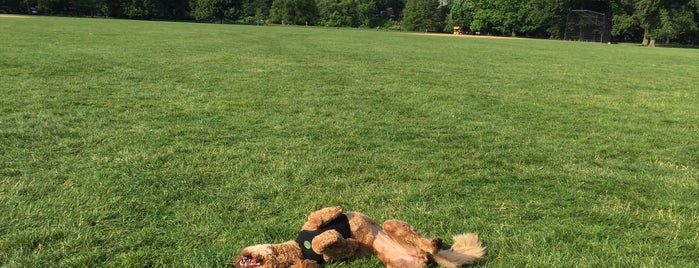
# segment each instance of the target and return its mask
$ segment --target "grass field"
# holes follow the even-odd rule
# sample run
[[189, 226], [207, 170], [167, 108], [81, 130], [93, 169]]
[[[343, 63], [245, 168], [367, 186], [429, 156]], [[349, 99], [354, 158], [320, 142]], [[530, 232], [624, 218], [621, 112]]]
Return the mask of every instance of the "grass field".
[[[466, 231], [478, 232], [489, 248], [487, 257], [476, 267], [699, 267], [699, 54], [695, 50], [539, 40], [454, 38], [399, 33], [310, 27], [264, 27], [116, 20], [33, 17], [25, 19], [0, 18], [0, 267], [225, 267], [243, 246], [292, 240], [309, 211], [333, 204], [360, 211], [381, 221], [395, 217], [411, 223], [426, 235], [446, 237]], [[328, 267], [382, 267], [377, 258], [331, 263]]]

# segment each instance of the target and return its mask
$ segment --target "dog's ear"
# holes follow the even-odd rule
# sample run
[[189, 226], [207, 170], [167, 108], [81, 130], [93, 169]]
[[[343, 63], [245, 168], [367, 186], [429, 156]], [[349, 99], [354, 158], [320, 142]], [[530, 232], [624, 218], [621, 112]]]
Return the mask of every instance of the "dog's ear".
[[290, 267], [293, 268], [319, 268], [321, 267], [317, 262], [313, 260], [303, 259], [304, 260], [299, 259]]

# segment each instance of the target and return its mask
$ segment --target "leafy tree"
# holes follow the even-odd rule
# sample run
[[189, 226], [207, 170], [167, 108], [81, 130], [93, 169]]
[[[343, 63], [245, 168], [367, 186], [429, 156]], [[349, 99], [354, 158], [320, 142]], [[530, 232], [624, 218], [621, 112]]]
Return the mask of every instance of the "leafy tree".
[[694, 22], [694, 15], [692, 11], [684, 7], [672, 7], [660, 9], [659, 14], [659, 26], [656, 32], [656, 37], [659, 39], [665, 39], [667, 44], [672, 40], [677, 38], [686, 33], [696, 29], [696, 25]]
[[103, 4], [101, 0], [74, 0], [75, 15], [82, 15], [95, 16], [99, 14]]
[[378, 12], [376, 4], [374, 0], [354, 0], [352, 5], [355, 9], [354, 16], [354, 25], [357, 27], [372, 27], [376, 25], [377, 17]]
[[660, 0], [638, 0], [635, 5], [635, 9], [634, 16], [639, 22], [640, 26], [644, 31], [643, 40], [642, 44], [645, 46], [654, 46], [655, 42], [655, 37], [654, 30], [658, 27], [659, 23]]
[[156, 9], [156, 5], [153, 1], [149, 0], [131, 0], [127, 2], [123, 12], [127, 17], [132, 18], [151, 18], [157, 13]]
[[632, 16], [643, 30], [643, 38], [642, 45], [647, 46], [655, 46], [656, 39], [661, 38], [665, 38], [667, 42], [671, 39], [679, 36], [686, 32], [692, 32], [697, 26], [694, 18], [696, 13], [692, 12], [690, 8], [697, 0], [637, 0], [634, 4], [634, 12]]
[[405, 0], [375, 0], [376, 6], [380, 18], [386, 20], [392, 20], [399, 19], [406, 4]]
[[613, 2], [612, 9], [613, 16], [612, 31], [612, 35], [622, 39], [623, 40], [641, 40], [643, 34], [638, 21], [636, 17], [634, 16], [635, 0], [618, 0]]
[[473, 20], [473, 15], [474, 9], [472, 1], [468, 0], [452, 0], [449, 4], [449, 12], [447, 16], [447, 20], [446, 25], [444, 31], [451, 31], [454, 26], [460, 26], [463, 28], [469, 28]]
[[439, 2], [436, 0], [408, 0], [405, 8], [403, 11], [403, 24], [406, 29], [410, 31], [418, 31], [422, 30], [429, 31], [435, 31], [440, 21], [439, 14]]
[[317, 4], [319, 13], [319, 24], [324, 26], [339, 27], [347, 26], [352, 27], [372, 27], [375, 23], [377, 11], [375, 2], [372, 0], [317, 0]]
[[332, 27], [336, 27], [347, 26], [351, 25], [352, 19], [350, 15], [342, 11], [342, 7], [339, 0], [317, 0], [317, 6], [319, 13], [319, 25]]
[[253, 22], [259, 24], [269, 18], [270, 12], [270, 8], [272, 4], [272, 0], [248, 0], [243, 2], [242, 7], [242, 12], [241, 17], [244, 17], [247, 22]]
[[538, 27], [530, 22], [532, 22], [528, 15], [532, 10], [532, 6], [531, 1], [525, 0], [501, 0], [497, 1], [477, 0], [475, 3], [475, 11], [473, 15], [473, 22], [472, 29], [478, 31], [494, 31], [501, 34], [507, 34], [515, 36], [517, 32], [528, 32], [533, 30]]
[[189, 0], [158, 0], [159, 4], [158, 7], [160, 11], [159, 13], [159, 17], [175, 19], [185, 19], [189, 17]]
[[123, 17], [123, 9], [126, 5], [126, 1], [124, 0], [101, 0], [102, 2], [100, 9], [101, 13], [107, 17]]
[[699, 0], [695, 0], [689, 5], [694, 7], [695, 9], [694, 17], [695, 17], [694, 29], [691, 31], [687, 33], [686, 41], [688, 41], [688, 43], [695, 44], [693, 45], [699, 44]]
[[59, 0], [37, 0], [36, 3], [35, 7], [39, 9], [42, 13], [52, 14], [56, 13], [57, 9], [59, 9], [61, 4]]
[[270, 19], [275, 22], [279, 22], [291, 24], [302, 25], [306, 24], [311, 25], [315, 24], [316, 20], [318, 17], [318, 9], [314, 0], [274, 0], [270, 12]]
[[556, 1], [542, 0], [530, 0], [531, 7], [527, 15], [528, 23], [530, 23], [533, 29], [528, 34], [541, 37], [562, 38], [564, 35], [566, 25], [569, 12], [572, 8], [569, 2], [560, 0]]
[[[23, 0], [1, 0], [0, 3], [1, 8], [7, 12], [12, 13], [17, 13], [21, 12], [26, 11], [26, 6], [23, 2]], [[20, 10], [23, 9], [20, 7], [24, 6], [25, 8], [24, 10]]]
[[240, 5], [240, 2], [233, 0], [191, 0], [190, 4], [192, 7], [193, 13], [196, 19], [202, 20], [209, 19], [223, 24], [225, 19], [229, 19], [233, 20], [237, 19], [237, 17]]
[[[576, 9], [587, 9], [604, 13], [612, 17], [613, 23], [611, 27], [612, 35], [622, 40], [642, 40], [644, 45], [654, 45], [656, 41], [699, 44], [699, 0], [449, 0], [235, 0], [0, 0], [2, 9], [20, 13], [29, 12], [30, 8], [38, 8], [42, 14], [82, 15], [145, 19], [157, 18], [170, 19], [185, 19], [192, 18], [222, 22], [227, 20], [259, 23], [267, 19], [292, 24], [317, 24], [338, 27], [372, 27], [380, 23], [397, 25], [402, 19], [402, 25], [409, 30], [451, 30], [452, 26], [459, 25], [470, 30], [507, 35], [520, 35], [562, 38], [570, 11]], [[438, 1], [448, 2], [448, 14], [439, 13], [445, 8]]]

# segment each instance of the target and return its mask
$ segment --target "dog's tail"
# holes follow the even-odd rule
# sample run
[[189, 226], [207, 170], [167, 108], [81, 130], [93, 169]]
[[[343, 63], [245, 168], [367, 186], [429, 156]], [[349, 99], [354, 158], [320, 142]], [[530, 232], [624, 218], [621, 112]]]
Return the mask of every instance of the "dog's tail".
[[433, 257], [436, 263], [443, 267], [450, 268], [455, 268], [467, 264], [472, 264], [481, 259], [485, 253], [485, 247], [483, 247], [481, 242], [476, 234], [470, 233], [454, 236], [454, 243], [450, 250], [441, 250], [434, 255]]

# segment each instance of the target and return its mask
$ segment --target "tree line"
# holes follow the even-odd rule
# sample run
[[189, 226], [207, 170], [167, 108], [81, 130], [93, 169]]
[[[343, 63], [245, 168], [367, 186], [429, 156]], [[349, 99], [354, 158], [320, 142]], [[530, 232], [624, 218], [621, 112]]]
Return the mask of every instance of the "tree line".
[[572, 10], [590, 10], [603, 13], [610, 22], [610, 33], [618, 41], [641, 41], [645, 45], [653, 45], [658, 40], [668, 43], [672, 41], [687, 44], [699, 44], [699, 0], [500, 0], [496, 1], [482, 0], [451, 0], [449, 12], [445, 20], [449, 26], [458, 25], [465, 25], [472, 31], [488, 32], [503, 35], [519, 35], [562, 39]]
[[133, 19], [194, 20], [219, 23], [315, 25], [334, 27], [374, 27], [392, 30], [451, 32], [454, 26], [461, 26], [463, 32], [487, 34], [561, 39], [564, 35], [572, 10], [591, 10], [605, 15], [610, 21], [610, 32], [614, 39], [620, 41], [639, 41], [646, 45], [653, 45], [655, 41], [699, 44], [699, 0], [0, 0], [0, 11], [16, 13], [28, 13], [33, 10], [46, 15], [81, 16], [96, 16]]

